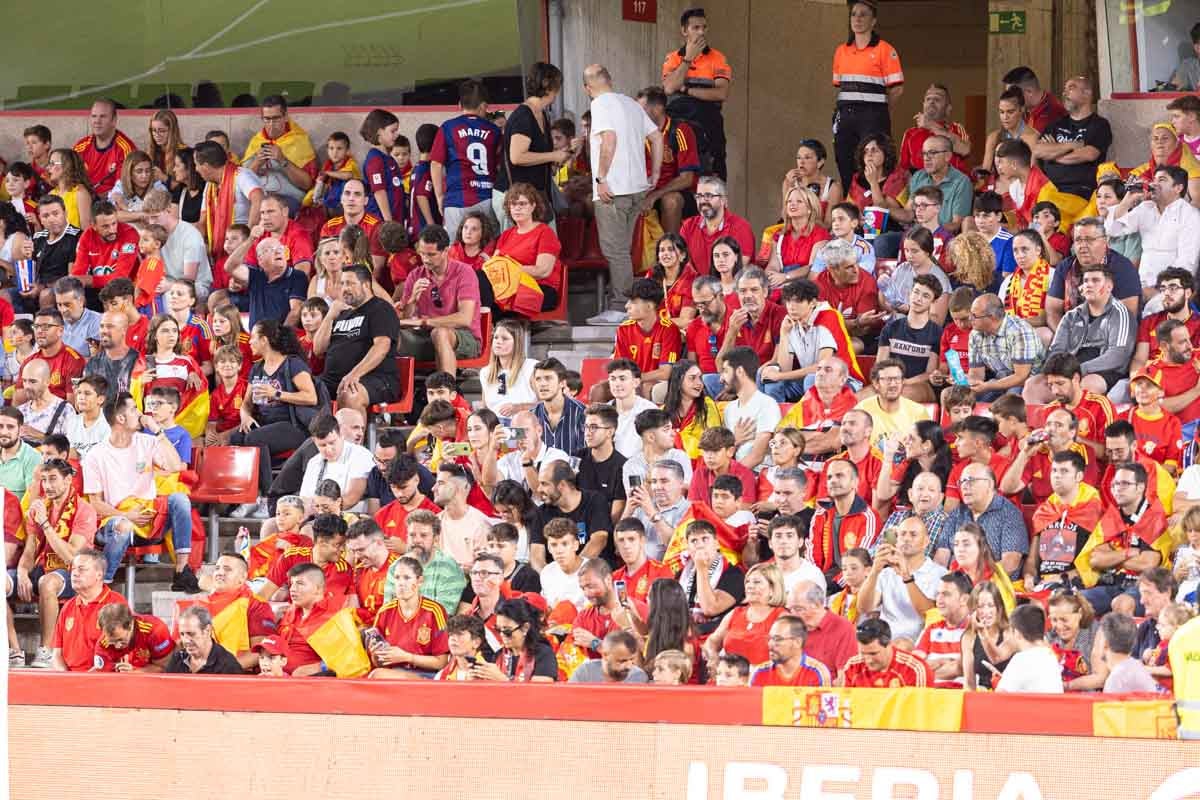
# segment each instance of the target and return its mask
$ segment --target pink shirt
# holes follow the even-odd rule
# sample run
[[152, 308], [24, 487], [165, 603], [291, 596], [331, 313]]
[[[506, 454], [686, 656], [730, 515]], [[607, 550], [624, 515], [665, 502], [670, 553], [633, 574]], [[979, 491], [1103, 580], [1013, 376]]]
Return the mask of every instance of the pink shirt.
[[[478, 340], [481, 336], [479, 283], [475, 272], [468, 264], [448, 258], [446, 272], [443, 280], [439, 283], [427, 266], [420, 266], [411, 271], [405, 279], [404, 296], [410, 298], [415, 282], [423, 277], [429, 279], [436, 289], [439, 297], [435, 298], [432, 289], [422, 293], [417, 302], [416, 316], [424, 319], [448, 316], [457, 312], [459, 302], [466, 300], [474, 301], [475, 306], [470, 325], [471, 332]], [[440, 299], [440, 308], [436, 303]]]
[[108, 440], [93, 447], [83, 459], [84, 491], [86, 495], [101, 495], [105, 503], [115, 506], [130, 497], [153, 501], [157, 494], [154, 476], [154, 457], [158, 444], [157, 438], [148, 434], [135, 433], [129, 448], [116, 449]]

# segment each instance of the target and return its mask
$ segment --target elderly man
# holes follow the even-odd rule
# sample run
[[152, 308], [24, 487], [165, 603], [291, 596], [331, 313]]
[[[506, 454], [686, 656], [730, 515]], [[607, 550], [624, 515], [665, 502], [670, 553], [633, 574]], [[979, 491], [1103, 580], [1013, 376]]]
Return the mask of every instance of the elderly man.
[[646, 532], [646, 554], [650, 559], [661, 560], [679, 524], [691, 509], [692, 503], [686, 497], [687, 485], [685, 481], [683, 467], [676, 461], [668, 458], [658, 460], [652, 465], [647, 483], [640, 483], [631, 489], [624, 514], [641, 522]]
[[[293, 327], [298, 323], [301, 303], [307, 296], [308, 280], [306, 274], [288, 265], [288, 248], [281, 240], [273, 238], [257, 238], [252, 236], [235, 250], [226, 266], [227, 276], [248, 284], [250, 299], [250, 322], [252, 326], [262, 319], [278, 319]], [[242, 260], [255, 240], [258, 241], [254, 266]]]
[[711, 396], [718, 396], [722, 389], [717, 361], [717, 357], [722, 345], [727, 338], [728, 320], [732, 312], [725, 302], [719, 278], [705, 274], [694, 279], [691, 289], [692, 297], [698, 316], [689, 323], [684, 336], [689, 356], [701, 369], [705, 388]]
[[869, 616], [878, 609], [880, 619], [888, 623], [896, 638], [916, 642], [924, 626], [924, 615], [933, 608], [939, 580], [948, 571], [926, 555], [929, 543], [928, 531], [923, 520], [915, 516], [902, 521], [895, 530], [894, 543], [886, 539], [878, 546], [868, 576], [859, 591], [858, 609], [860, 616]]
[[74, 148], [83, 161], [95, 197], [106, 197], [121, 176], [125, 158], [137, 148], [131, 139], [117, 128], [117, 103], [111, 99], [104, 98], [93, 101], [90, 111], [90, 133], [76, 142]]
[[[915, 170], [908, 182], [908, 191], [911, 197], [918, 190], [927, 186], [936, 186], [942, 194], [938, 220], [940, 226], [952, 233], [957, 233], [961, 228], [963, 219], [971, 216], [973, 193], [970, 179], [951, 164], [955, 146], [950, 137], [940, 133], [929, 136], [921, 146], [922, 168]], [[900, 222], [909, 222], [916, 218], [913, 208], [917, 200], [914, 195], [906, 208], [893, 212]]]
[[239, 675], [244, 673], [242, 665], [235, 656], [216, 641], [212, 615], [203, 606], [191, 606], [181, 611], [178, 623], [179, 645], [165, 665], [165, 672], [181, 674], [218, 674]]
[[857, 652], [854, 626], [849, 620], [830, 611], [826, 604], [826, 592], [824, 586], [809, 581], [801, 581], [792, 587], [788, 595], [787, 608], [789, 613], [803, 620], [808, 633], [805, 648], [806, 652], [826, 666], [835, 677], [841, 673], [847, 663]]
[[212, 282], [212, 270], [204, 238], [195, 225], [181, 222], [179, 205], [174, 203], [164, 189], [151, 189], [144, 199], [142, 209], [147, 215], [147, 223], [160, 225], [167, 231], [168, 239], [161, 252], [167, 276], [174, 278], [186, 278], [195, 282], [197, 295], [202, 301], [208, 298]]
[[[660, 129], [633, 98], [613, 90], [611, 74], [604, 66], [593, 64], [584, 70], [584, 89], [591, 101], [590, 110], [592, 118], [590, 140], [591, 173], [594, 179], [593, 201], [601, 249], [610, 266], [611, 290], [610, 309], [588, 320], [589, 324], [619, 324], [624, 318], [624, 309], [633, 277], [630, 247], [634, 226], [641, 214], [643, 199], [647, 191], [658, 184], [663, 156], [663, 137]], [[647, 172], [645, 149], [650, 146], [650, 167]]]
[[751, 686], [761, 687], [772, 686], [831, 686], [836, 672], [810, 654], [807, 647], [808, 630], [803, 620], [797, 616], [785, 615], [777, 618], [771, 627], [767, 638], [770, 666], [759, 667], [751, 676]]
[[22, 438], [30, 442], [41, 442], [46, 436], [64, 432], [68, 423], [76, 416], [75, 410], [67, 401], [52, 394], [48, 388], [51, 375], [48, 363], [40, 360], [31, 360], [27, 367], [22, 370], [22, 386], [27, 401], [17, 407], [25, 418], [21, 431]]
[[297, 213], [306, 194], [315, 182], [319, 164], [307, 132], [289, 119], [287, 102], [282, 96], [272, 95], [263, 99], [261, 105], [263, 128], [253, 136], [242, 159], [242, 163], [259, 177], [266, 192], [278, 194], [286, 199], [290, 213]]
[[[1119, 204], [1109, 209], [1104, 225], [1106, 234], [1113, 238], [1133, 234], [1141, 236], [1142, 256], [1138, 269], [1144, 298], [1148, 300], [1157, 294], [1157, 281], [1160, 272], [1169, 267], [1180, 267], [1193, 272], [1200, 261], [1200, 212], [1187, 198], [1189, 174], [1179, 166], [1161, 165], [1154, 171], [1148, 199], [1141, 183], [1131, 186]], [[1155, 311], [1162, 304], [1160, 300], [1152, 305]]]
[[335, 397], [339, 407], [350, 407], [365, 413], [371, 405], [395, 400], [399, 392], [398, 367], [393, 356], [399, 336], [399, 322], [394, 308], [387, 301], [374, 296], [372, 273], [366, 266], [356, 264], [343, 269], [341, 277], [341, 297], [332, 304], [314, 338], [314, 356], [325, 356], [325, 369], [321, 377], [331, 397]]
[[727, 188], [724, 180], [715, 176], [705, 176], [700, 179], [697, 186], [696, 197], [699, 214], [684, 221], [679, 232], [686, 242], [693, 266], [698, 274], [706, 275], [711, 272], [711, 248], [719, 238], [732, 237], [741, 248], [743, 264], [748, 264], [755, 251], [755, 238], [750, 223], [727, 208]]
[[567, 452], [548, 445], [543, 440], [542, 425], [532, 411], [523, 411], [515, 415], [510, 426], [516, 438], [516, 449], [503, 456], [496, 465], [501, 480], [512, 480], [521, 484], [526, 489], [531, 491], [539, 485], [539, 471], [544, 464], [551, 461], [560, 461], [569, 462], [570, 458]]
[[[924, 521], [930, 542], [934, 542], [941, 538], [948, 514], [942, 507], [946, 497], [942, 479], [938, 474], [928, 471], [920, 472], [913, 480], [907, 494], [908, 506], [901, 505], [888, 516], [883, 526], [884, 530], [897, 526], [906, 519], [913, 516], [918, 516]], [[898, 502], [903, 503], [904, 498], [899, 498]]]
[[818, 456], [831, 454], [841, 446], [840, 429], [842, 420], [846, 413], [857, 405], [858, 399], [855, 393], [856, 381], [851, 380], [846, 362], [835, 356], [828, 356], [817, 361], [813, 384], [783, 418], [779, 427], [798, 427], [804, 432], [804, 454]]
[[125, 599], [104, 583], [105, 555], [91, 549], [81, 549], [71, 559], [70, 588], [74, 594], [62, 607], [48, 643], [51, 653], [50, 668], [54, 670], [80, 672], [89, 670], [93, 666], [95, 647], [101, 636], [98, 620], [101, 610], [110, 603], [126, 603]]
[[[277, 627], [274, 613], [270, 605], [256, 596], [246, 582], [248, 573], [246, 560], [237, 553], [225, 553], [218, 558], [213, 569], [210, 594], [197, 600], [197, 604], [204, 607], [212, 615], [216, 616], [228, 612], [226, 616], [237, 621], [236, 625], [215, 634], [217, 641], [234, 655], [245, 670], [252, 670], [258, 664], [258, 657], [254, 650], [263, 639], [276, 633]], [[231, 631], [245, 630], [247, 639], [240, 641]], [[237, 649], [247, 642], [249, 647], [243, 650]]]
[[480, 354], [481, 341], [479, 283], [473, 269], [466, 264], [448, 257], [449, 237], [445, 229], [438, 225], [429, 225], [423, 228], [418, 238], [417, 249], [422, 265], [409, 273], [404, 284], [398, 309], [401, 317], [399, 335], [400, 351], [422, 361], [435, 360], [439, 370], [456, 376], [458, 358], [474, 358]]
[[53, 285], [55, 304], [63, 318], [64, 325], [62, 340], [66, 345], [82, 356], [90, 356], [89, 340], [99, 338], [100, 312], [85, 307], [85, 291], [81, 282], [76, 278], [67, 276], [59, 279]]
[[1041, 339], [1029, 323], [1018, 317], [1006, 313], [1004, 303], [996, 294], [980, 295], [972, 302], [970, 316], [971, 333], [968, 342], [968, 383], [980, 401], [989, 402], [1006, 393], [1018, 393], [1040, 365], [1046, 351]]
[[1014, 579], [1020, 575], [1022, 562], [1029, 549], [1029, 538], [1021, 512], [1011, 501], [997, 493], [996, 476], [988, 466], [972, 463], [964, 469], [960, 480], [961, 504], [950, 513], [943, 529], [943, 537], [934, 544], [935, 557], [941, 562], [948, 562], [954, 534], [967, 522], [974, 522], [983, 528], [992, 551], [999, 559], [1006, 572]]
[[946, 86], [934, 83], [927, 88], [923, 97], [922, 108], [914, 117], [914, 126], [905, 131], [899, 150], [899, 164], [911, 173], [926, 169], [924, 144], [932, 138], [939, 136], [947, 140], [952, 151], [949, 158], [949, 165], [965, 175], [970, 175], [970, 167], [966, 159], [971, 155], [971, 141], [965, 127], [959, 123], [948, 121], [952, 107], [950, 92]]
[[1113, 136], [1109, 121], [1096, 113], [1094, 88], [1091, 80], [1084, 76], [1073, 76], [1064, 83], [1063, 102], [1066, 113], [1041, 129], [1042, 135], [1033, 149], [1033, 154], [1039, 161], [1041, 168], [1060, 190], [1084, 199], [1089, 198], [1096, 189], [1096, 167], [1106, 159], [1108, 147], [1112, 144]]
[[889, 313], [879, 307], [878, 297], [879, 291], [875, 277], [858, 265], [858, 250], [850, 243], [840, 239], [834, 239], [821, 250], [828, 267], [813, 280], [820, 289], [820, 297], [842, 315], [855, 352], [862, 353], [867, 342], [877, 337]]
[[1085, 217], [1076, 221], [1072, 229], [1074, 254], [1065, 258], [1055, 266], [1046, 297], [1046, 319], [1050, 329], [1056, 329], [1066, 311], [1082, 304], [1082, 271], [1087, 267], [1103, 264], [1112, 272], [1114, 284], [1113, 295], [1136, 319], [1139, 314], [1142, 294], [1138, 268], [1125, 256], [1109, 247], [1104, 221], [1096, 217]]

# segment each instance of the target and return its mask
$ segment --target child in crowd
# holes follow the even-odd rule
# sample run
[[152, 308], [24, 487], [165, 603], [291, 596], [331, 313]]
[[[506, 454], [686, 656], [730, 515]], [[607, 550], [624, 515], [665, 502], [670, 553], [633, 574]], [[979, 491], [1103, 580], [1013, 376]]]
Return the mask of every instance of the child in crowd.
[[715, 685], [719, 687], [746, 687], [750, 685], [750, 664], [747, 658], [739, 654], [724, 653], [719, 657], [715, 674]]
[[330, 135], [326, 142], [327, 157], [322, 166], [313, 188], [313, 204], [323, 206], [330, 215], [341, 214], [341, 193], [345, 181], [355, 178], [362, 178], [358, 165], [350, 151], [351, 145], [349, 136], [340, 130]]
[[9, 201], [19, 213], [23, 215], [26, 219], [31, 231], [36, 231], [40, 226], [37, 214], [37, 206], [35, 193], [37, 186], [37, 179], [32, 168], [25, 162], [17, 161], [10, 165], [4, 177], [4, 186], [9, 195]]
[[953, 382], [954, 376], [950, 368], [947, 353], [952, 350], [957, 354], [958, 364], [964, 376], [968, 369], [969, 338], [971, 333], [970, 318], [970, 310], [976, 294], [972, 287], [964, 286], [955, 290], [951, 295], [948, 306], [950, 319], [944, 328], [939, 347], [939, 363], [932, 380], [935, 386], [944, 386]]
[[3, 366], [4, 384], [5, 388], [12, 386], [20, 370], [21, 364], [37, 350], [34, 339], [33, 322], [29, 319], [16, 319], [4, 330], [5, 350]]
[[402, 224], [393, 222], [383, 224], [380, 228], [378, 237], [380, 245], [387, 254], [387, 270], [395, 289], [395, 300], [399, 301], [408, 273], [421, 266], [421, 260], [412, 247], [407, 232]]
[[737, 476], [732, 474], [725, 474], [717, 477], [712, 486], [711, 499], [711, 505], [714, 512], [733, 528], [748, 527], [756, 521], [753, 513], [743, 508], [739, 502], [743, 494], [743, 487], [741, 479]]
[[1169, 689], [1171, 688], [1172, 673], [1168, 655], [1168, 650], [1171, 638], [1180, 627], [1189, 621], [1195, 614], [1192, 605], [1182, 602], [1174, 602], [1166, 605], [1160, 612], [1156, 621], [1160, 642], [1156, 647], [1147, 649], [1141, 656], [1143, 662], [1148, 668], [1149, 673]]
[[323, 371], [325, 358], [314, 354], [313, 344], [315, 336], [329, 310], [329, 306], [323, 297], [315, 296], [307, 299], [301, 304], [300, 320], [302, 330], [298, 338], [303, 355], [314, 375], [320, 375]]
[[1176, 601], [1197, 604], [1197, 591], [1200, 586], [1200, 506], [1189, 508], [1183, 516], [1180, 524], [1187, 542], [1176, 551], [1174, 562], [1174, 576], [1179, 585]]
[[97, 374], [85, 375], [74, 388], [74, 406], [77, 414], [67, 421], [64, 433], [69, 440], [71, 453], [74, 458], [82, 459], [93, 447], [106, 441], [110, 433], [110, 426], [103, 413], [108, 387], [108, 381], [104, 376]]
[[457, 424], [454, 441], [466, 441], [466, 428], [467, 420], [473, 411], [471, 404], [460, 392], [455, 376], [443, 371], [438, 371], [430, 374], [426, 379], [425, 386], [428, 401], [443, 400], [449, 403], [454, 407], [457, 417]]
[[192, 440], [187, 430], [177, 424], [176, 418], [181, 402], [181, 395], [175, 388], [167, 386], [158, 386], [151, 390], [145, 405], [148, 412], [175, 448], [181, 460], [186, 464], [191, 463], [192, 449]]
[[995, 257], [997, 272], [1003, 274], [1011, 273], [1017, 268], [1012, 250], [1012, 234], [1003, 227], [1004, 216], [1003, 211], [1003, 198], [994, 191], [986, 191], [976, 195], [974, 200], [973, 217], [977, 229], [989, 242]]
[[48, 171], [50, 154], [53, 148], [51, 131], [47, 126], [38, 124], [24, 129], [23, 137], [28, 163], [37, 178], [38, 184], [36, 188], [36, 193], [39, 197], [50, 189]]
[[543, 532], [546, 547], [552, 559], [541, 572], [542, 596], [546, 599], [548, 607], [552, 609], [561, 602], [568, 601], [578, 609], [583, 609], [588, 603], [579, 585], [579, 571], [585, 561], [578, 554], [580, 543], [575, 523], [563, 516], [546, 522]]
[[658, 685], [669, 685], [682, 686], [687, 684], [691, 678], [692, 668], [692, 661], [683, 651], [671, 649], [662, 651], [655, 656], [652, 673], [653, 682]]
[[212, 265], [213, 280], [208, 303], [210, 310], [214, 309], [227, 302], [231, 303], [240, 311], [248, 311], [249, 307], [245, 285], [235, 281], [225, 272], [225, 266], [230, 255], [250, 238], [250, 228], [243, 224], [234, 224], [227, 229], [223, 247], [224, 255]]
[[383, 109], [373, 109], [365, 118], [360, 129], [361, 137], [371, 146], [363, 163], [363, 173], [367, 188], [367, 211], [385, 221], [397, 221], [403, 223], [405, 219], [405, 196], [404, 175], [396, 160], [390, 152], [399, 135], [399, 120], [394, 114]]
[[407, 194], [411, 186], [411, 176], [413, 168], [411, 142], [404, 134], [397, 134], [394, 142], [388, 151], [395, 160]]
[[161, 225], [152, 224], [143, 227], [140, 232], [138, 247], [141, 262], [137, 271], [135, 303], [139, 310], [151, 316], [157, 312], [156, 303], [158, 296], [166, 290], [166, 266], [160, 254], [168, 239], [167, 231]]
[[1061, 213], [1056, 204], [1050, 201], [1040, 201], [1032, 208], [1033, 227], [1041, 233], [1048, 246], [1049, 253], [1048, 262], [1053, 265], [1070, 254], [1072, 242], [1061, 230]]
[[243, 361], [240, 373], [241, 378], [247, 378], [255, 358], [249, 346], [249, 334], [243, 330], [241, 314], [235, 306], [226, 302], [212, 312], [210, 318], [210, 328], [212, 335], [210, 348], [213, 352], [224, 346], [232, 346], [240, 351]]
[[211, 394], [209, 419], [206, 427], [205, 442], [206, 446], [228, 445], [230, 434], [240, 425], [240, 407], [247, 390], [247, 382], [242, 372], [244, 358], [240, 348], [230, 345], [223, 345], [218, 348], [214, 358], [216, 378], [216, 387]]
[[433, 186], [430, 170], [430, 153], [439, 129], [436, 125], [427, 123], [420, 126], [416, 133], [416, 140], [419, 153], [419, 160], [413, 168], [411, 177], [410, 222], [409, 231], [414, 242], [425, 225], [441, 224], [442, 220]]
[[1161, 405], [1163, 390], [1157, 373], [1143, 370], [1133, 376], [1130, 389], [1136, 405], [1126, 413], [1125, 419], [1132, 424], [1137, 438], [1137, 447], [1139, 451], [1161, 464], [1175, 477], [1179, 475], [1182, 456], [1180, 444], [1182, 437], [1182, 425], [1180, 419]]
[[265, 637], [255, 648], [259, 655], [259, 674], [264, 677], [281, 678], [288, 677], [285, 668], [287, 661], [287, 644], [281, 637]]
[[855, 548], [846, 552], [842, 559], [842, 568], [844, 589], [831, 597], [829, 607], [834, 614], [844, 617], [852, 623], [858, 619], [858, 593], [869, 574], [872, 564], [870, 552], [863, 548]]
[[303, 499], [296, 495], [287, 495], [277, 500], [275, 516], [261, 524], [260, 541], [252, 546], [247, 535], [239, 544], [238, 551], [246, 558], [248, 565], [248, 579], [253, 580], [265, 577], [279, 554], [291, 547], [312, 547], [312, 538], [303, 531], [307, 511]]
[[941, 414], [940, 420], [947, 443], [954, 453], [958, 426], [963, 420], [974, 413], [974, 407], [976, 403], [976, 397], [974, 393], [968, 386], [952, 385], [942, 391], [940, 398]]

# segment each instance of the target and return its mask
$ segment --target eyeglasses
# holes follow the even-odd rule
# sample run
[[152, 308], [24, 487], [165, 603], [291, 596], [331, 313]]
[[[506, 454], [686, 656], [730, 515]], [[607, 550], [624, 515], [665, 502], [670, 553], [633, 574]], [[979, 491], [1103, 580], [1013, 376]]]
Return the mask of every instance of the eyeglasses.
[[926, 202], [913, 202], [913, 208], [922, 210], [937, 207], [935, 204]]
[[1082, 244], [1089, 245], [1097, 241], [1105, 239], [1107, 237], [1095, 235], [1097, 236], [1076, 236], [1072, 239], [1076, 245]]
[[498, 577], [502, 575], [502, 572], [498, 571], [490, 570], [474, 569], [469, 572], [469, 576], [477, 578]]
[[931, 158], [939, 155], [946, 154], [951, 151], [943, 149], [941, 150], [931, 150], [922, 152], [922, 156], [925, 158]]
[[697, 193], [694, 197], [698, 200], [711, 200], [717, 198], [725, 196], [718, 193]]
[[596, 425], [594, 424], [584, 425], [584, 431], [592, 433], [607, 429], [612, 429], [612, 426]]
[[1157, 288], [1159, 292], [1174, 291], [1181, 291], [1185, 288], [1177, 283], [1172, 283], [1168, 284], [1160, 284]]
[[770, 644], [778, 644], [782, 642], [799, 638], [795, 636], [785, 636], [769, 635], [766, 640]]
[[513, 627], [505, 628], [497, 627], [496, 632], [505, 638], [509, 638], [522, 629], [519, 627]]
[[1133, 487], [1139, 485], [1136, 481], [1121, 481], [1115, 480], [1111, 482], [1110, 486], [1114, 488], [1120, 487], [1121, 488], [1128, 488]]
[[990, 482], [991, 479], [985, 476], [981, 476], [977, 477], [964, 477], [960, 479], [960, 485], [968, 485], [979, 482]]
[[46, 330], [57, 327], [63, 327], [57, 323], [38, 323], [33, 326], [35, 330]]

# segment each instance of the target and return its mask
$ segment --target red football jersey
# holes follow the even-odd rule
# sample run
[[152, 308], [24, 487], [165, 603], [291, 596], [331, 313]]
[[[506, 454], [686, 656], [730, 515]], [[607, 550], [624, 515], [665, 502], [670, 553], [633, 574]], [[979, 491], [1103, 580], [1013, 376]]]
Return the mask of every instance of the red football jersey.
[[[312, 555], [313, 547], [292, 547], [284, 551], [273, 563], [267, 574], [267, 579], [276, 586], [288, 586], [288, 571], [295, 565], [305, 563], [313, 563]], [[326, 580], [326, 592], [340, 597], [351, 593], [353, 585], [353, 570], [344, 559], [340, 558], [323, 566]]]
[[[959, 459], [952, 469], [947, 481], [945, 492], [946, 497], [961, 501], [961, 477], [964, 470], [972, 461], [968, 459]], [[997, 482], [1001, 481], [1010, 462], [1005, 456], [994, 452], [990, 459], [989, 465], [996, 477]]]
[[224, 432], [236, 428], [240, 423], [240, 407], [248, 387], [246, 380], [240, 376], [232, 390], [227, 390], [223, 382], [219, 381], [210, 396], [210, 406], [209, 421], [215, 423], [218, 432]]
[[[861, 461], [855, 462], [859, 472], [859, 485], [858, 494], [868, 505], [872, 504], [874, 491], [879, 475], [883, 468], [882, 454], [876, 447], [871, 447], [866, 455]], [[840, 459], [849, 459], [848, 453], [844, 451], [827, 460], [821, 471], [813, 496], [817, 498], [824, 498], [828, 496], [826, 481], [828, 466], [831, 462]]]
[[1137, 439], [1137, 447], [1141, 452], [1165, 466], [1173, 464], [1179, 466], [1181, 462], [1182, 425], [1178, 416], [1163, 410], [1154, 415], [1146, 415], [1139, 408], [1133, 407], [1123, 417], [1133, 425]]
[[93, 196], [100, 198], [107, 197], [120, 177], [126, 156], [138, 148], [125, 134], [118, 130], [110, 144], [102, 149], [97, 146], [93, 135], [89, 135], [76, 142], [73, 149], [78, 153], [83, 161], [89, 180], [93, 188]]
[[952, 321], [949, 321], [943, 330], [939, 351], [940, 357], [940, 367], [948, 372], [949, 368], [946, 359], [946, 354], [950, 349], [959, 353], [960, 361], [965, 370], [967, 363], [968, 346], [971, 330], [962, 328]]
[[[1183, 364], [1175, 364], [1167, 359], [1157, 358], [1150, 361], [1145, 368], [1157, 376], [1161, 382], [1165, 396], [1172, 397], [1183, 394], [1196, 386], [1197, 381], [1200, 377], [1200, 357]], [[1200, 417], [1200, 397], [1176, 414], [1179, 418], [1192, 420]]]
[[1056, 407], [1063, 407], [1072, 412], [1078, 421], [1078, 438], [1094, 441], [1101, 441], [1104, 436], [1104, 429], [1115, 420], [1116, 416], [1112, 405], [1106, 396], [1096, 394], [1085, 390], [1075, 408], [1056, 403], [1052, 403], [1047, 406], [1046, 413]]
[[638, 323], [628, 319], [617, 328], [614, 352], [615, 359], [628, 359], [634, 361], [643, 374], [651, 372], [662, 366], [674, 364], [680, 357], [682, 349], [682, 340], [679, 330], [665, 313], [661, 313], [648, 333]]
[[[1162, 350], [1155, 336], [1156, 327], [1168, 318], [1167, 312], [1163, 311], [1144, 318], [1140, 321], [1137, 336], [1137, 344], [1147, 344], [1149, 348], [1148, 356], [1151, 360], [1160, 356]], [[1194, 348], [1200, 348], [1200, 314], [1193, 310], [1185, 323]]]
[[111, 603], [126, 603], [125, 598], [105, 585], [95, 600], [89, 603], [77, 595], [68, 600], [61, 608], [49, 646], [53, 649], [59, 649], [69, 671], [88, 671], [94, 664], [95, 646], [101, 637], [98, 616], [103, 607]]
[[[611, 614], [603, 613], [594, 605], [589, 605], [577, 614], [574, 624], [574, 628], [579, 628], [589, 631], [598, 639], [604, 640], [608, 633], [620, 627], [614, 620]], [[649, 611], [643, 602], [636, 600], [631, 600], [637, 612], [641, 619], [647, 619]], [[599, 653], [588, 648], [590, 657], [599, 657]]]
[[324, 223], [320, 230], [319, 238], [337, 237], [348, 224], [356, 224], [367, 234], [371, 255], [386, 256], [387, 254], [379, 243], [378, 236], [379, 228], [382, 224], [382, 220], [377, 216], [367, 211], [358, 223], [349, 223], [344, 215], [334, 216]]
[[404, 617], [397, 600], [393, 600], [383, 605], [375, 616], [374, 624], [388, 643], [411, 653], [422, 655], [441, 655], [449, 652], [446, 630], [446, 613], [443, 607], [434, 600], [422, 597], [416, 614], [410, 619]]
[[855, 655], [847, 663], [843, 671], [845, 687], [882, 688], [907, 687], [931, 687], [934, 683], [932, 671], [926, 662], [914, 655], [899, 649], [894, 649], [892, 661], [885, 670], [877, 672], [867, 666], [861, 655]]
[[776, 686], [810, 687], [831, 686], [833, 682], [828, 667], [817, 660], [803, 655], [799, 666], [794, 675], [789, 678], [783, 675], [778, 665], [774, 665], [755, 671], [751, 678], [751, 686], [759, 687]]
[[65, 400], [68, 392], [72, 387], [72, 379], [82, 376], [87, 361], [71, 348], [61, 343], [61, 348], [55, 356], [48, 358], [39, 351], [33, 354], [23, 362], [18, 377], [17, 384], [22, 382], [24, 367], [35, 360], [47, 362], [50, 373], [48, 388], [56, 396]]
[[[1047, 447], [1042, 447], [1029, 458], [1022, 474], [1022, 480], [1026, 485], [1036, 505], [1040, 505], [1054, 492], [1049, 479], [1051, 464], [1051, 456]], [[1098, 488], [1101, 475], [1094, 455], [1087, 446], [1075, 443], [1071, 448], [1083, 456], [1086, 462], [1084, 482]]]
[[626, 566], [622, 566], [613, 573], [613, 581], [626, 581], [626, 592], [630, 598], [645, 604], [651, 587], [656, 580], [663, 578], [673, 580], [675, 576], [672, 570], [663, 563], [648, 558], [635, 573], [629, 574]]
[[181, 349], [184, 354], [192, 356], [198, 363], [202, 364], [212, 360], [212, 333], [208, 323], [193, 313], [186, 324], [181, 327], [180, 332]]
[[[405, 509], [398, 500], [394, 501], [382, 507], [375, 515], [375, 521], [382, 529], [385, 536], [400, 538], [403, 543], [407, 541], [406, 519], [411, 512]], [[417, 510], [426, 510], [436, 515], [443, 510], [422, 494], [422, 500]]]
[[389, 553], [384, 564], [380, 568], [368, 567], [359, 567], [354, 570], [354, 579], [355, 589], [359, 604], [356, 613], [361, 623], [365, 625], [371, 624], [383, 603], [385, 585], [388, 572], [392, 564], [399, 559], [399, 554]]
[[[761, 364], [771, 360], [780, 338], [780, 330], [782, 322], [787, 313], [781, 305], [767, 301], [756, 323], [752, 324], [748, 322], [736, 333], [735, 346], [750, 346], [756, 353]], [[735, 308], [727, 303], [727, 312], [725, 324], [729, 325], [729, 319]]]
[[659, 307], [672, 318], [678, 318], [684, 308], [694, 308], [694, 303], [692, 295], [692, 283], [698, 275], [690, 265], [684, 268], [677, 279], [669, 288], [665, 288], [663, 304]]
[[148, 317], [139, 314], [138, 321], [128, 327], [126, 335], [126, 345], [145, 355], [146, 341], [148, 334], [150, 321]]
[[118, 649], [112, 646], [103, 634], [97, 642], [95, 647], [93, 671], [115, 672], [115, 665], [126, 659], [133, 668], [142, 668], [155, 661], [168, 657], [174, 649], [174, 643], [166, 624], [156, 616], [135, 614], [133, 635], [126, 647]]
[[[691, 173], [690, 189], [694, 191], [702, 168], [697, 141], [691, 127], [687, 122], [675, 121], [668, 116], [660, 129], [663, 135], [663, 154], [659, 180], [654, 188], [659, 189], [667, 185], [683, 172]], [[647, 174], [652, 167], [652, 151], [648, 141], [646, 147], [646, 158]]]
[[93, 288], [99, 290], [112, 280], [121, 277], [130, 279], [138, 262], [138, 247], [139, 233], [133, 226], [119, 222], [114, 241], [104, 240], [92, 226], [82, 232], [77, 248], [75, 261], [70, 270], [70, 274], [76, 277], [91, 276]]

